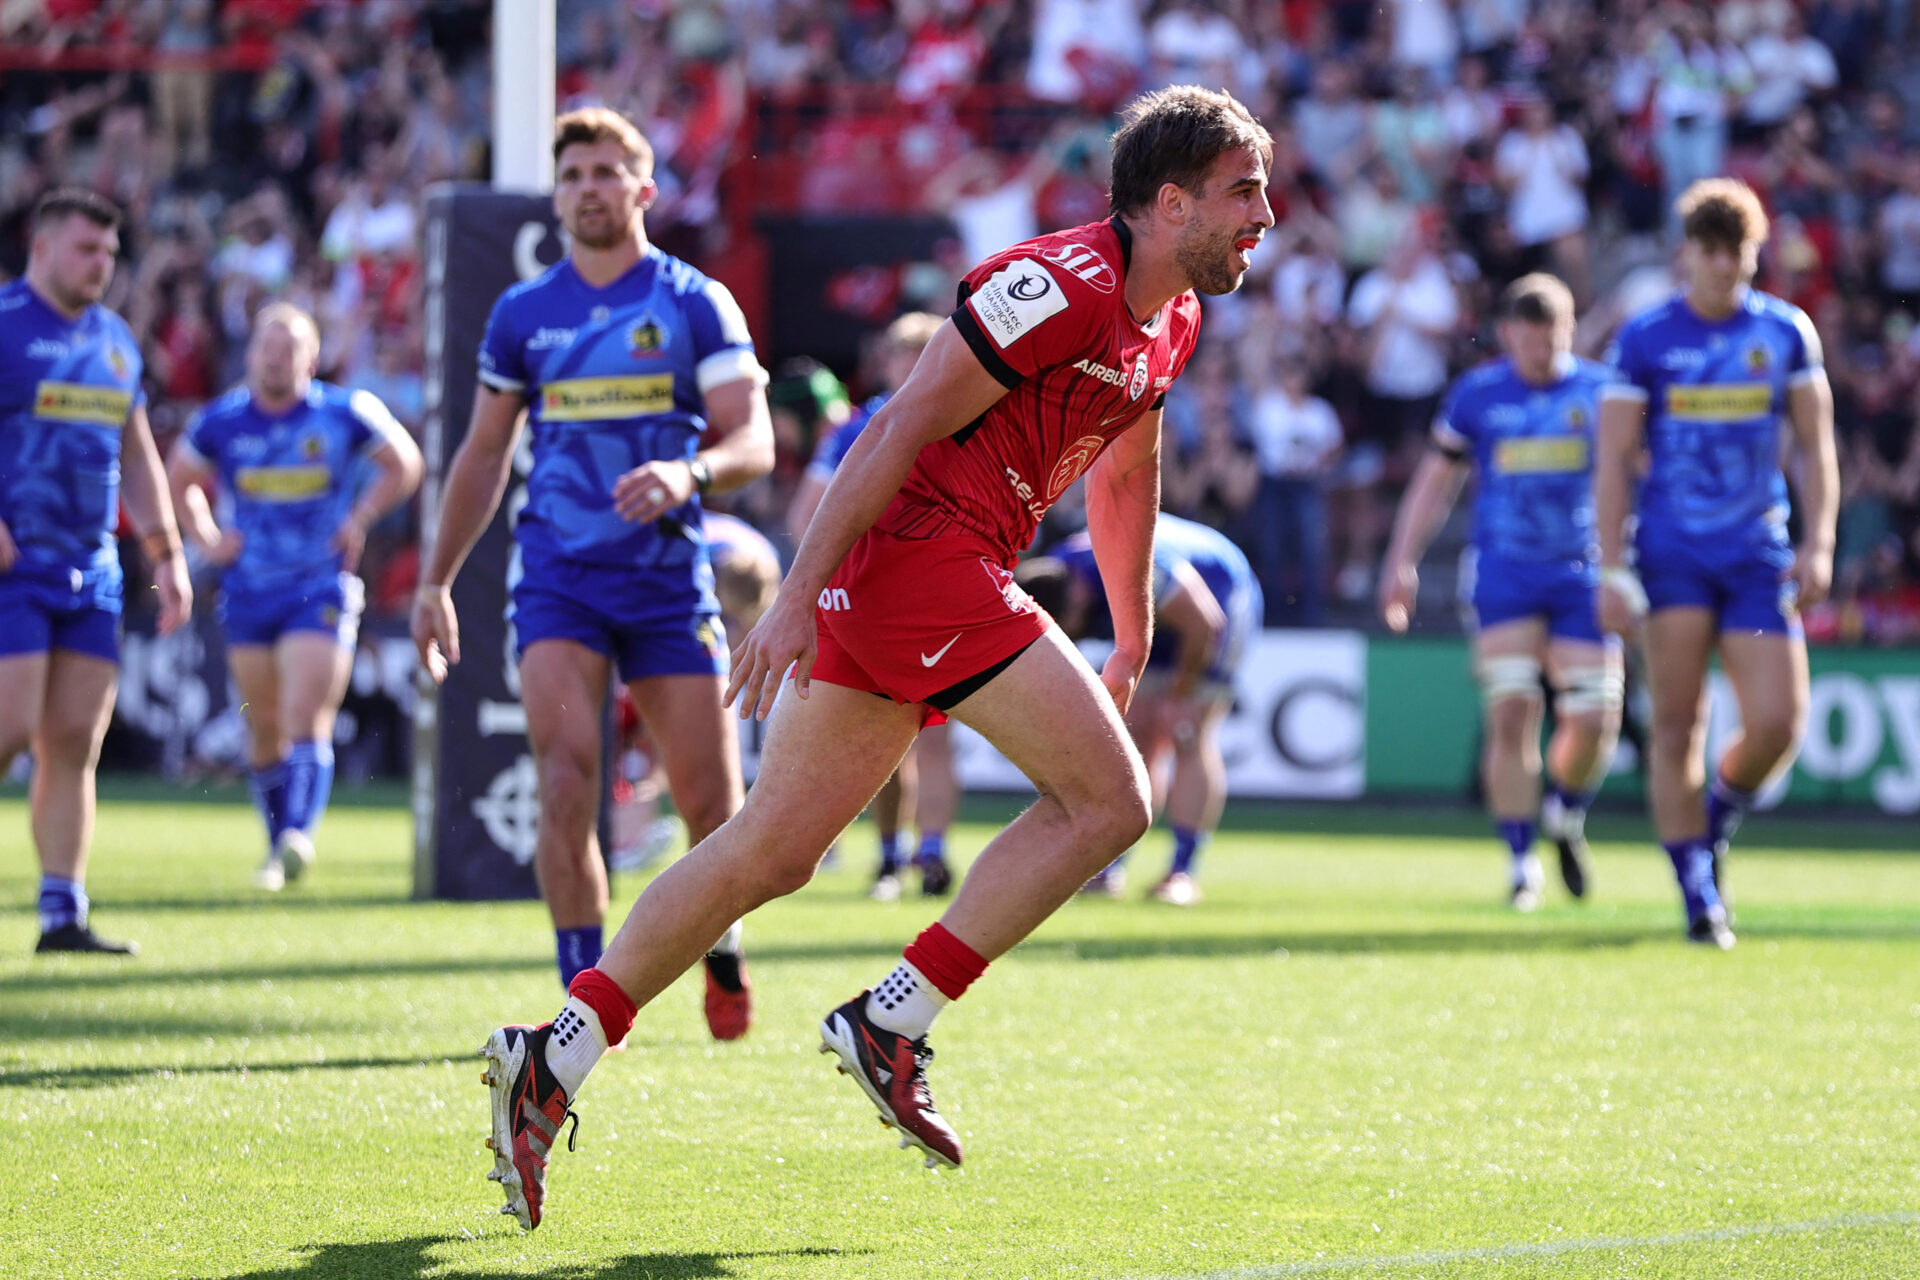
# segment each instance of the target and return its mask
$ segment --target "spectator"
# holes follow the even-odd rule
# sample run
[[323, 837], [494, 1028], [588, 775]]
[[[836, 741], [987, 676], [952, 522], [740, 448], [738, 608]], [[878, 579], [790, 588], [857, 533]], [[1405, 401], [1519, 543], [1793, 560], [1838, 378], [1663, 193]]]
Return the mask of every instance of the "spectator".
[[1032, 47], [1025, 86], [1031, 95], [1046, 102], [1078, 105], [1087, 110], [1110, 111], [1133, 91], [1146, 61], [1146, 38], [1138, 0], [1034, 0]]
[[1404, 480], [1420, 447], [1448, 375], [1448, 355], [1460, 314], [1456, 288], [1442, 260], [1431, 250], [1426, 229], [1416, 223], [1407, 229], [1382, 266], [1361, 277], [1349, 301], [1348, 320], [1356, 334], [1364, 387], [1363, 434], [1354, 452], [1361, 469], [1351, 478], [1367, 495], [1355, 517], [1337, 587], [1342, 600], [1363, 601], [1370, 591], [1372, 568], [1379, 560], [1379, 541], [1386, 529], [1386, 495], [1375, 491], [1382, 475]]
[[1787, 6], [1768, 25], [1746, 42], [1743, 52], [1753, 77], [1753, 86], [1742, 102], [1741, 116], [1748, 126], [1763, 133], [1784, 122], [1801, 104], [1818, 100], [1838, 84], [1838, 69], [1830, 49], [1808, 33], [1804, 19], [1797, 9]]
[[178, 164], [194, 174], [206, 169], [211, 159], [211, 144], [214, 71], [206, 62], [214, 50], [215, 30], [213, 0], [168, 0], [155, 46], [160, 56], [153, 78], [153, 99], [155, 112], [154, 165], [158, 177], [171, 176]]
[[1220, 0], [1171, 0], [1147, 29], [1147, 85], [1194, 84], [1227, 88], [1243, 100], [1256, 96], [1261, 79], [1257, 61], [1251, 73], [1246, 65], [1249, 51], [1246, 35], [1221, 9]]
[[1656, 38], [1653, 55], [1654, 71], [1655, 142], [1666, 184], [1665, 205], [1670, 209], [1680, 193], [1697, 180], [1724, 173], [1729, 116], [1750, 83], [1750, 70], [1737, 49], [1715, 43], [1710, 37], [1706, 19], [1693, 8], [1675, 9], [1671, 29]]
[[1427, 75], [1421, 67], [1404, 67], [1395, 74], [1393, 97], [1375, 105], [1370, 118], [1370, 141], [1377, 155], [1393, 172], [1400, 190], [1414, 203], [1425, 204], [1433, 201], [1450, 165], [1453, 151], [1446, 117], [1436, 97], [1429, 91]]
[[1258, 462], [1258, 494], [1253, 534], [1255, 563], [1265, 596], [1268, 624], [1284, 626], [1314, 626], [1323, 621], [1323, 597], [1326, 568], [1326, 507], [1323, 489], [1343, 442], [1342, 426], [1329, 403], [1310, 393], [1310, 372], [1306, 362], [1296, 357], [1250, 361], [1255, 382], [1248, 417]]
[[1878, 281], [1883, 299], [1888, 307], [1899, 307], [1911, 315], [1920, 314], [1920, 155], [1905, 158], [1900, 171], [1900, 187], [1881, 204], [1875, 222], [1875, 240], [1878, 262]]
[[1330, 60], [1320, 63], [1313, 72], [1312, 91], [1294, 107], [1293, 126], [1299, 152], [1320, 181], [1336, 189], [1344, 188], [1367, 160], [1369, 139], [1366, 109], [1355, 95], [1353, 70], [1340, 61]]
[[1508, 195], [1507, 220], [1509, 233], [1523, 255], [1516, 265], [1520, 273], [1550, 267], [1572, 290], [1579, 307], [1590, 301], [1587, 236], [1588, 204], [1583, 187], [1590, 171], [1588, 152], [1581, 138], [1569, 125], [1555, 122], [1553, 105], [1543, 96], [1533, 95], [1522, 106], [1520, 124], [1502, 136], [1494, 157], [1497, 180]]

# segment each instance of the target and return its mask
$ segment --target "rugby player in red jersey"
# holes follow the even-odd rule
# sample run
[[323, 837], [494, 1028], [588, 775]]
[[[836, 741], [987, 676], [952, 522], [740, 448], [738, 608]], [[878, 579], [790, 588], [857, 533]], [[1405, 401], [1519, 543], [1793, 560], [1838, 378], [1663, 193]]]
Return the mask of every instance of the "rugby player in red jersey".
[[[1025, 242], [987, 260], [965, 278], [961, 303], [837, 471], [774, 605], [736, 649], [728, 696], [743, 716], [772, 714], [758, 775], [743, 810], [650, 883], [596, 968], [581, 973], [553, 1023], [498, 1029], [489, 1042], [496, 1142], [511, 1141], [506, 1210], [531, 1229], [541, 1218], [546, 1157], [589, 1069], [629, 1031], [634, 1015], [699, 958], [738, 916], [808, 883], [824, 850], [871, 799], [927, 720], [947, 715], [979, 731], [1031, 777], [1041, 797], [987, 846], [944, 916], [912, 942], [892, 974], [826, 1016], [821, 1044], [930, 1164], [959, 1165], [961, 1145], [928, 1094], [926, 1033], [936, 1014], [1147, 829], [1148, 776], [1121, 720], [1149, 653], [1151, 542], [1158, 505], [1161, 397], [1193, 352], [1201, 311], [1195, 293], [1226, 294], [1238, 286], [1273, 215], [1266, 194], [1271, 138], [1242, 105], [1225, 94], [1179, 85], [1137, 99], [1113, 141], [1112, 219]], [[1048, 506], [1085, 472], [1090, 532], [1115, 623], [1116, 651], [1096, 678], [1057, 627], [1013, 584], [1012, 567]]]

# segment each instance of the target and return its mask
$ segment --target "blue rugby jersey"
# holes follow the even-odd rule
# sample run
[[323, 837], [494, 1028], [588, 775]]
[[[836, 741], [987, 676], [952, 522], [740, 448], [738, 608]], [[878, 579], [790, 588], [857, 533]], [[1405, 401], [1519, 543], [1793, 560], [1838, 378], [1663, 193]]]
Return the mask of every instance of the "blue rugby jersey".
[[631, 524], [615, 511], [611, 490], [621, 474], [650, 461], [692, 458], [705, 428], [703, 395], [712, 388], [742, 378], [764, 380], [742, 313], [725, 288], [679, 260], [652, 248], [630, 271], [605, 288], [594, 288], [580, 277], [569, 259], [504, 293], [493, 308], [479, 354], [480, 381], [498, 391], [525, 396], [529, 410], [533, 465], [516, 531], [529, 575], [560, 559], [590, 566], [665, 570], [678, 578], [707, 564], [698, 497], [654, 522]]
[[[1173, 587], [1173, 575], [1182, 563], [1193, 568], [1231, 619], [1236, 597], [1249, 598], [1258, 583], [1247, 557], [1231, 539], [1213, 527], [1163, 512], [1156, 517], [1152, 548], [1152, 597], [1157, 610]], [[1089, 534], [1083, 531], [1067, 538], [1053, 554], [1059, 556], [1072, 572], [1098, 590], [1102, 583]], [[1096, 614], [1111, 629], [1103, 591], [1096, 595]]]
[[1724, 321], [1703, 320], [1679, 294], [1626, 322], [1610, 357], [1621, 378], [1605, 394], [1645, 402], [1648, 472], [1640, 491], [1638, 541], [1643, 547], [1679, 541], [1721, 559], [1757, 547], [1785, 545], [1788, 493], [1778, 459], [1790, 390], [1816, 377], [1823, 367], [1820, 342], [1804, 312], [1775, 297], [1749, 288], [1739, 306]]
[[263, 412], [246, 386], [236, 387], [205, 406], [188, 423], [182, 445], [192, 459], [214, 471], [233, 500], [232, 524], [243, 536], [241, 553], [222, 578], [225, 589], [233, 594], [297, 595], [321, 588], [335, 579], [343, 565], [331, 541], [355, 499], [359, 460], [380, 450], [406, 431], [373, 394], [312, 381], [305, 398], [280, 415]]
[[1568, 355], [1556, 363], [1553, 383], [1539, 387], [1523, 379], [1505, 356], [1464, 373], [1450, 388], [1432, 428], [1433, 441], [1445, 452], [1471, 456], [1477, 472], [1474, 541], [1485, 565], [1490, 560], [1584, 565], [1597, 572], [1598, 552], [1591, 475], [1600, 393], [1616, 376], [1605, 365]]
[[113, 533], [117, 524], [122, 432], [132, 411], [145, 403], [140, 349], [125, 321], [97, 303], [75, 320], [66, 319], [20, 279], [0, 286], [0, 519], [6, 522], [24, 566], [57, 572], [96, 573], [111, 581], [119, 578]]
[[883, 392], [871, 397], [859, 407], [855, 414], [821, 442], [807, 468], [807, 474], [823, 483], [829, 483], [857, 439], [871, 420], [892, 396], [893, 392]]

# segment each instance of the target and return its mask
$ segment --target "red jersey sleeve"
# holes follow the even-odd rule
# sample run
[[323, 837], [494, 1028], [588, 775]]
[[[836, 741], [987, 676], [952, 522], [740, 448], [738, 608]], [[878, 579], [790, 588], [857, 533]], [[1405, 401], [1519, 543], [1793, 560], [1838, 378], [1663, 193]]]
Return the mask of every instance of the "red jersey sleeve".
[[1091, 339], [1105, 328], [1113, 301], [1072, 273], [1042, 262], [1037, 245], [1023, 244], [986, 260], [965, 278], [961, 287], [961, 302], [951, 319], [984, 367], [1005, 386], [1011, 389], [1039, 371], [1083, 356]]

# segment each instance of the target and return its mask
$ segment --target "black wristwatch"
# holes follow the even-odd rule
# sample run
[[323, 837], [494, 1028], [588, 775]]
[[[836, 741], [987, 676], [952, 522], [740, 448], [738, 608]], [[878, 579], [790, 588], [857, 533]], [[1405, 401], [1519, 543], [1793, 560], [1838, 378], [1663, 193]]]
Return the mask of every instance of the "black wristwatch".
[[710, 468], [706, 461], [696, 455], [688, 460], [689, 470], [699, 494], [704, 495], [710, 490], [712, 483], [712, 477]]

